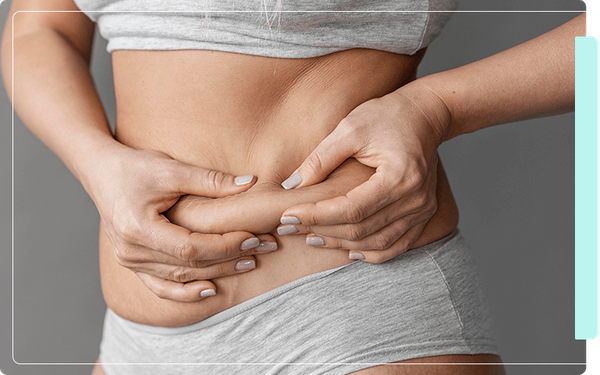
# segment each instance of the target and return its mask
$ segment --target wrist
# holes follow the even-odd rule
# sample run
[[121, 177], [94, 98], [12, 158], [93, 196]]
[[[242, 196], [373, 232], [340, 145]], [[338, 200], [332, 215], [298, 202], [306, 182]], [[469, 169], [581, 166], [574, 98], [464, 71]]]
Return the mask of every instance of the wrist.
[[111, 157], [117, 154], [120, 149], [126, 147], [114, 139], [111, 134], [82, 135], [76, 144], [80, 147], [72, 148], [70, 168], [75, 176], [80, 182], [88, 193], [92, 195], [93, 188], [96, 184], [95, 181], [103, 165], [107, 165]]
[[427, 123], [431, 129], [436, 143], [436, 147], [445, 141], [453, 137], [451, 133], [452, 114], [447, 104], [441, 97], [424, 78], [420, 78], [406, 85], [395, 91], [395, 93], [404, 97], [411, 101], [414, 106], [418, 108], [425, 118]]

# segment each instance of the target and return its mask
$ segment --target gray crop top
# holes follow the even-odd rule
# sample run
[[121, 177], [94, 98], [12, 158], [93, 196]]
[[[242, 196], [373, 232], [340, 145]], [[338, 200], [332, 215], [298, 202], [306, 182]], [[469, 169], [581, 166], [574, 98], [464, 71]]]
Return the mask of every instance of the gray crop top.
[[74, 0], [78, 7], [97, 23], [101, 35], [108, 40], [108, 51], [124, 49], [143, 50], [166, 50], [199, 49], [224, 51], [263, 56], [293, 58], [313, 57], [353, 48], [368, 48], [410, 55], [429, 45], [447, 22], [457, 5], [455, 0], [186, 0]]

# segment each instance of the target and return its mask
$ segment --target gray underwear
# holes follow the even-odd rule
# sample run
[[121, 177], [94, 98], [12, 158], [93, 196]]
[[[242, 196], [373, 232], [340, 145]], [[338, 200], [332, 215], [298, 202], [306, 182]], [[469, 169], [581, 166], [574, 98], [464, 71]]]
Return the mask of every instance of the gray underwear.
[[380, 364], [420, 357], [449, 354], [497, 353], [488, 314], [478, 282], [475, 266], [464, 240], [456, 230], [451, 235], [433, 243], [410, 251], [382, 264], [372, 264], [358, 261], [345, 266], [311, 275], [285, 285], [189, 326], [170, 328], [143, 325], [123, 319], [110, 310], [106, 313], [100, 360], [107, 375], [184, 374], [344, 374]]

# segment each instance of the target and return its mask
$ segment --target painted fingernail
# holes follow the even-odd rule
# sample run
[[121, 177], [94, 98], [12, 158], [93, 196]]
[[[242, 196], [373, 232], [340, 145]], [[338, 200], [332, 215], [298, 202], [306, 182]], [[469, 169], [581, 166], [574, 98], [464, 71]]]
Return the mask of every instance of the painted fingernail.
[[244, 270], [248, 270], [253, 269], [256, 267], [255, 262], [254, 260], [242, 260], [238, 262], [237, 261], [235, 268], [235, 269], [239, 271]]
[[295, 233], [299, 231], [295, 225], [284, 225], [277, 228], [277, 231], [279, 235], [285, 235]]
[[207, 290], [203, 290], [200, 294], [201, 297], [208, 297], [216, 295], [216, 291], [213, 289], [205, 289]]
[[302, 178], [300, 174], [298, 173], [294, 173], [294, 174], [284, 181], [282, 182], [282, 186], [286, 189], [291, 189], [297, 186], [302, 182]]
[[245, 175], [243, 176], [239, 176], [234, 179], [234, 182], [236, 186], [239, 186], [249, 184], [253, 179], [254, 175]]
[[316, 246], [321, 246], [325, 245], [325, 241], [323, 238], [316, 236], [312, 236], [310, 237], [306, 237], [306, 243], [307, 245]]
[[349, 255], [349, 259], [356, 260], [360, 260], [364, 259], [364, 255], [360, 253], [350, 253]]
[[245, 240], [241, 243], [240, 250], [243, 251], [251, 249], [256, 247], [259, 246], [260, 242], [260, 241], [258, 238], [254, 237], [255, 238], [250, 238]]
[[276, 242], [268, 241], [262, 241], [264, 242], [260, 242], [259, 246], [255, 249], [258, 251], [264, 252], [277, 250], [278, 249], [278, 245]]
[[291, 216], [282, 216], [280, 220], [280, 223], [283, 224], [301, 224], [301, 222], [297, 217]]

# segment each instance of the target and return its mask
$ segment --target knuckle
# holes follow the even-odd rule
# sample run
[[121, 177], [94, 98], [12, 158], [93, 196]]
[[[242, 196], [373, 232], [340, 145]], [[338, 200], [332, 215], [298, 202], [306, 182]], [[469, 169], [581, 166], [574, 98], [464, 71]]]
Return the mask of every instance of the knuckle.
[[139, 238], [141, 232], [139, 226], [134, 221], [130, 220], [120, 220], [115, 223], [114, 229], [117, 236], [124, 242], [131, 243], [135, 242], [137, 238]]
[[355, 112], [351, 113], [340, 121], [336, 130], [341, 131], [344, 137], [352, 136], [356, 134], [358, 129], [365, 121], [365, 119]]
[[131, 262], [135, 260], [134, 252], [131, 247], [124, 244], [114, 247], [114, 252], [115, 258], [118, 264], [122, 266], [127, 267]]
[[411, 171], [413, 172], [408, 172], [404, 178], [404, 182], [406, 187], [409, 192], [414, 192], [420, 189], [424, 181], [422, 176], [419, 172]]
[[159, 177], [159, 181], [170, 181], [177, 180], [182, 174], [182, 169], [180, 163], [175, 160], [165, 160], [164, 164], [157, 172], [157, 176]]
[[413, 161], [410, 165], [405, 171], [400, 178], [404, 185], [408, 191], [413, 192], [419, 190], [424, 184], [427, 179], [427, 175], [428, 171], [426, 163], [419, 161]]
[[174, 251], [176, 256], [180, 259], [188, 261], [192, 260], [197, 258], [198, 254], [196, 247], [189, 241], [185, 241], [179, 243], [175, 245]]
[[154, 179], [155, 183], [159, 186], [163, 188], [168, 188], [172, 187], [179, 188], [178, 184], [185, 175], [185, 171], [181, 167], [180, 163], [174, 160], [164, 160], [163, 163], [158, 164], [152, 167], [152, 172]]
[[308, 206], [310, 208], [305, 210], [302, 214], [302, 219], [301, 217], [302, 225], [304, 225], [307, 229], [307, 231], [312, 231], [311, 225], [318, 225], [319, 221], [319, 206], [313, 203]]
[[358, 223], [363, 220], [366, 216], [366, 210], [360, 206], [355, 204], [349, 207], [344, 213], [346, 217], [344, 218], [346, 222], [353, 224]]
[[228, 275], [228, 266], [224, 263], [220, 263], [216, 265], [216, 274], [215, 278], [226, 276]]
[[366, 234], [366, 228], [362, 225], [359, 223], [357, 224], [347, 225], [344, 230], [344, 235], [347, 239], [352, 241], [356, 241], [360, 240], [364, 238]]
[[204, 185], [207, 190], [213, 191], [217, 191], [223, 184], [225, 180], [226, 175], [221, 172], [212, 170], [208, 170], [205, 174], [203, 181]]
[[378, 250], [384, 250], [390, 247], [392, 243], [392, 238], [387, 234], [383, 234], [383, 233], [376, 236], [373, 241], [373, 247]]
[[190, 268], [204, 268], [209, 266], [212, 264], [211, 261], [203, 260], [196, 260], [192, 259], [188, 261], [188, 264]]
[[424, 192], [425, 193], [418, 194], [415, 198], [415, 204], [417, 209], [420, 210], [430, 208], [428, 202], [429, 204], [430, 199], [428, 194]]
[[305, 160], [305, 162], [304, 166], [309, 170], [309, 174], [311, 172], [317, 172], [317, 173], [323, 170], [323, 166], [324, 164], [322, 158], [322, 156], [318, 153], [316, 152], [312, 154]]
[[236, 257], [240, 255], [241, 253], [240, 247], [241, 245], [239, 243], [235, 242], [227, 241], [225, 244], [225, 249], [224, 256], [225, 258]]
[[390, 168], [389, 172], [384, 177], [383, 175], [384, 180], [384, 184], [383, 185], [395, 187], [399, 185], [404, 181], [406, 177], [405, 173], [401, 167], [397, 165], [396, 165], [392, 168]]
[[188, 269], [181, 267], [179, 267], [174, 269], [172, 276], [172, 280], [176, 281], [177, 282], [182, 282], [182, 283], [190, 281], [190, 273]]

